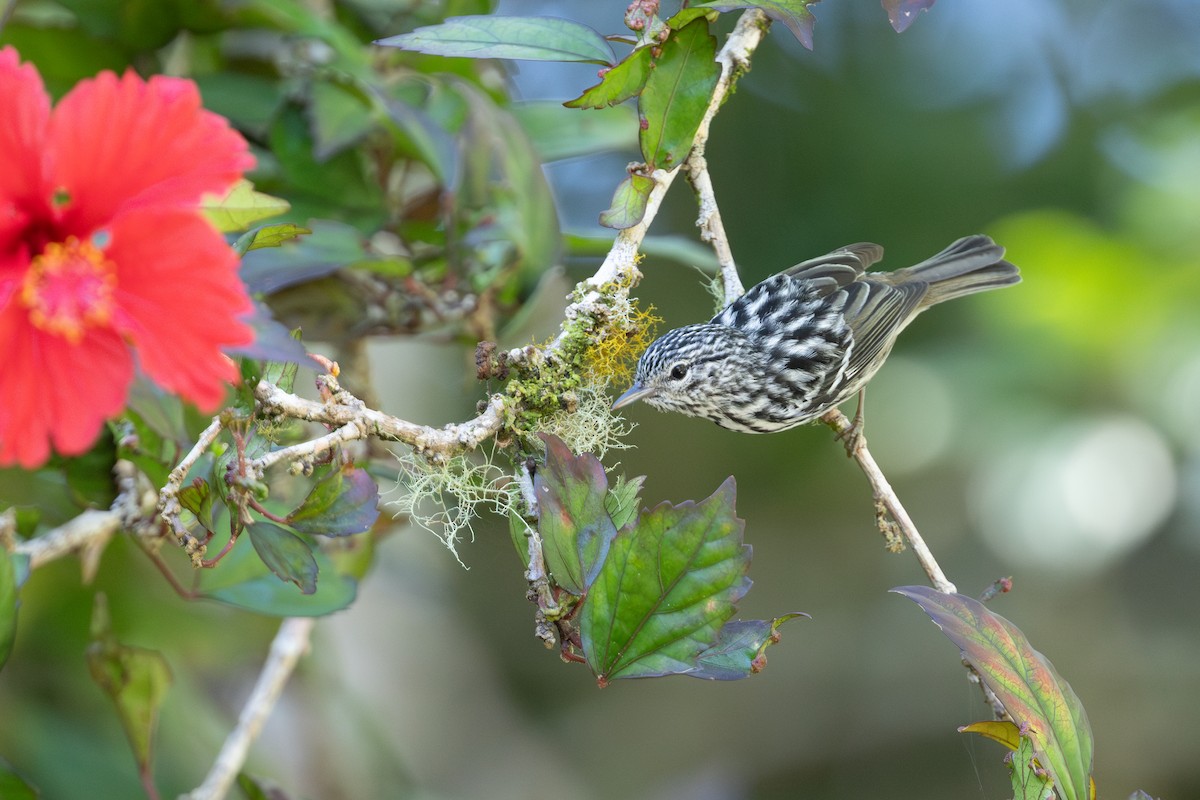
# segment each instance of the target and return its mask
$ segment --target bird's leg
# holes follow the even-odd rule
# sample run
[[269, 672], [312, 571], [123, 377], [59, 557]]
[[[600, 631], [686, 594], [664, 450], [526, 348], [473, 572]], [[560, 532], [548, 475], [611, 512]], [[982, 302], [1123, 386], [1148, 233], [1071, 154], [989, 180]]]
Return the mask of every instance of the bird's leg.
[[858, 451], [867, 447], [864, 433], [865, 423], [864, 415], [865, 405], [865, 386], [858, 392], [858, 401], [856, 413], [849, 427], [844, 429], [837, 434], [837, 438], [842, 441], [846, 449], [848, 457], [853, 458]]

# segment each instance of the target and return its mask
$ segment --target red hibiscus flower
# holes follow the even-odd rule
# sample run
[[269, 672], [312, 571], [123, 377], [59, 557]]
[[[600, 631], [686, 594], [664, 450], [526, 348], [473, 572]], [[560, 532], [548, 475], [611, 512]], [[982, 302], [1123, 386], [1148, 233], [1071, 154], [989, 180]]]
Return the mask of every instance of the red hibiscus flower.
[[67, 456], [88, 450], [106, 419], [122, 410], [136, 367], [162, 387], [212, 411], [238, 371], [221, 349], [250, 343], [253, 331], [238, 318], [250, 311], [250, 301], [236, 273], [238, 257], [197, 210], [202, 194], [226, 191], [253, 163], [244, 140], [222, 117], [202, 109], [196, 87], [191, 81], [158, 76], [145, 81], [130, 71], [120, 78], [109, 72], [79, 83], [52, 109], [38, 72], [10, 47], [0, 49], [0, 465], [38, 466], [50, 456], [50, 447]]

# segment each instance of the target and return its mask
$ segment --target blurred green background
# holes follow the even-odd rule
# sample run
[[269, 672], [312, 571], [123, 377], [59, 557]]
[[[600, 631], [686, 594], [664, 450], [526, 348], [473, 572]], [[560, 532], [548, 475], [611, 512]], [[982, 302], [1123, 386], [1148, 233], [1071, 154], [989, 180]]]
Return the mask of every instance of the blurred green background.
[[[1200, 21], [1190, 0], [1034, 0], [941, 2], [898, 36], [877, 4], [828, 0], [816, 7], [815, 51], [809, 53], [776, 25], [714, 126], [708, 157], [726, 226], [746, 283], [849, 242], [871, 239], [887, 247], [886, 267], [908, 266], [967, 233], [990, 233], [1024, 271], [1021, 286], [940, 307], [911, 326], [869, 391], [867, 434], [872, 449], [950, 577], [968, 595], [1011, 573], [1016, 589], [991, 607], [1016, 623], [1078, 692], [1092, 720], [1100, 796], [1200, 797], [1193, 719], [1200, 706], [1200, 237]], [[884, 552], [866, 482], [828, 431], [814, 426], [762, 438], [730, 433], [703, 422], [634, 407], [631, 449], [609, 454], [606, 465], [647, 477], [643, 502], [706, 497], [728, 474], [736, 475], [755, 585], [740, 608], [747, 619], [803, 609], [814, 618], [787, 626], [764, 674], [731, 685], [676, 679], [621, 683], [599, 692], [584, 667], [562, 664], [532, 638], [532, 610], [504, 523], [481, 519], [459, 565], [428, 531], [405, 527], [386, 540], [353, 608], [319, 622], [312, 652], [287, 690], [247, 767], [305, 798], [542, 798], [1002, 798], [1010, 795], [999, 746], [954, 731], [989, 714], [949, 644], [916, 607], [886, 589], [924, 580], [912, 557]], [[165, 797], [198, 785], [254, 680], [276, 623], [225, 607], [180, 601], [129, 542], [109, 546], [95, 586], [81, 587], [73, 559], [38, 570], [24, 588], [16, 649], [0, 677], [0, 753], [51, 798], [139, 797], [137, 774], [109, 702], [89, 680], [83, 656], [93, 591], [106, 591], [119, 637], [164, 652], [175, 671], [157, 742], [158, 781]], [[219, 36], [223, 53], [268, 36], [275, 3], [21, 2], [0, 37], [37, 63], [55, 93], [101, 68], [205, 70], [204, 61], [181, 56], [173, 25], [188, 27], [195, 42]], [[382, 336], [368, 342], [380, 406], [407, 419], [436, 425], [469, 417], [479, 396], [469, 346], [440, 337]], [[547, 169], [565, 230], [609, 237], [596, 223], [634, 150], [557, 162]], [[363, 39], [410, 29], [449, 13], [484, 13], [488, 4], [358, 1], [295, 5], [339, 20]], [[638, 292], [673, 327], [710, 316], [711, 302], [695, 269], [649, 257]], [[513, 98], [566, 100], [594, 82], [594, 66], [520, 64], [506, 67]], [[596, 260], [566, 254], [566, 279], [546, 290], [515, 344], [552, 334], [568, 284], [591, 273]], [[509, 1], [500, 13], [566, 15], [615, 34], [624, 4]], [[681, 182], [654, 229], [694, 237], [694, 205]], [[203, 21], [233, 7], [266, 12], [204, 30]], [[127, 31], [174, 13], [150, 47]], [[226, 114], [231, 101], [209, 71], [205, 99]], [[293, 28], [269, 45], [295, 49], [307, 33]], [[345, 216], [367, 232], [370, 224], [347, 198]], [[305, 205], [282, 181], [268, 190]]]

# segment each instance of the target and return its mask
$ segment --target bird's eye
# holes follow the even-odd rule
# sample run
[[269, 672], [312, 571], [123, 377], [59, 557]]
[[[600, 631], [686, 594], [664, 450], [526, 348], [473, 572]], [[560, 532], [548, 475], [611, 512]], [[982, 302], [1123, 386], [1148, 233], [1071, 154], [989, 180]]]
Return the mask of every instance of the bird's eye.
[[682, 380], [687, 375], [688, 367], [686, 363], [678, 363], [673, 365], [670, 371], [670, 377], [674, 380]]

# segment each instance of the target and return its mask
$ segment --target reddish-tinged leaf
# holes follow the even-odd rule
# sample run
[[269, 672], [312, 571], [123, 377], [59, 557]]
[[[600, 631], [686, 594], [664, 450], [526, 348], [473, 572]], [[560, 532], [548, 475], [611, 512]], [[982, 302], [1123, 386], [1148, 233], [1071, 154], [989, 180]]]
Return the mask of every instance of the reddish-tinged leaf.
[[914, 22], [919, 12], [928, 10], [934, 4], [935, 0], [882, 0], [882, 5], [888, 15], [890, 23], [896, 32], [901, 33]]
[[562, 441], [553, 435], [539, 434], [546, 445], [546, 462], [535, 476], [534, 489], [539, 509], [539, 531], [543, 541], [543, 553], [547, 568], [557, 584], [567, 591], [578, 596], [583, 595], [604, 561], [617, 530], [605, 506], [608, 484], [603, 467], [595, 457], [588, 454], [576, 457]]
[[696, 658], [715, 644], [720, 631], [751, 584], [746, 574], [750, 560], [750, 547], [742, 543], [743, 521], [734, 516], [735, 486], [731, 477], [712, 496], [699, 503], [688, 501], [677, 506], [664, 503], [645, 513], [612, 540], [607, 559], [589, 588], [580, 613], [584, 654], [601, 687], [614, 679], [690, 673], [698, 669]]
[[812, 49], [814, 17], [807, 8], [820, 0], [710, 0], [710, 2], [693, 3], [692, 8], [711, 8], [723, 12], [740, 9], [757, 8], [772, 19], [783, 23], [802, 45], [808, 49]]
[[645, 163], [653, 168], [672, 169], [685, 159], [691, 149], [697, 129], [705, 113], [722, 70], [715, 60], [717, 40], [709, 34], [707, 20], [700, 17], [678, 31], [674, 31], [661, 47], [661, 56], [656, 60], [639, 98], [639, 111], [643, 122], [640, 138], [641, 149]]
[[600, 214], [600, 224], [609, 228], [624, 229], [632, 227], [640, 223], [645, 214], [650, 194], [654, 188], [655, 182], [652, 178], [631, 172], [619, 185], [615, 192], [611, 207]]
[[1039, 761], [1050, 773], [1063, 800], [1085, 800], [1089, 797], [1093, 762], [1093, 740], [1087, 717], [1079, 698], [1046, 658], [1032, 647], [1022, 632], [1008, 620], [990, 611], [980, 602], [964, 595], [943, 593], [924, 586], [908, 586], [891, 590], [916, 601], [960, 650], [963, 656], [977, 671], [986, 685], [995, 693], [1012, 719], [1032, 741]]
[[378, 487], [366, 470], [347, 466], [333, 471], [316, 483], [302, 504], [288, 516], [287, 523], [294, 529], [303, 533], [327, 536], [345, 536], [364, 532], [374, 524], [379, 515], [378, 504], [379, 496]]

